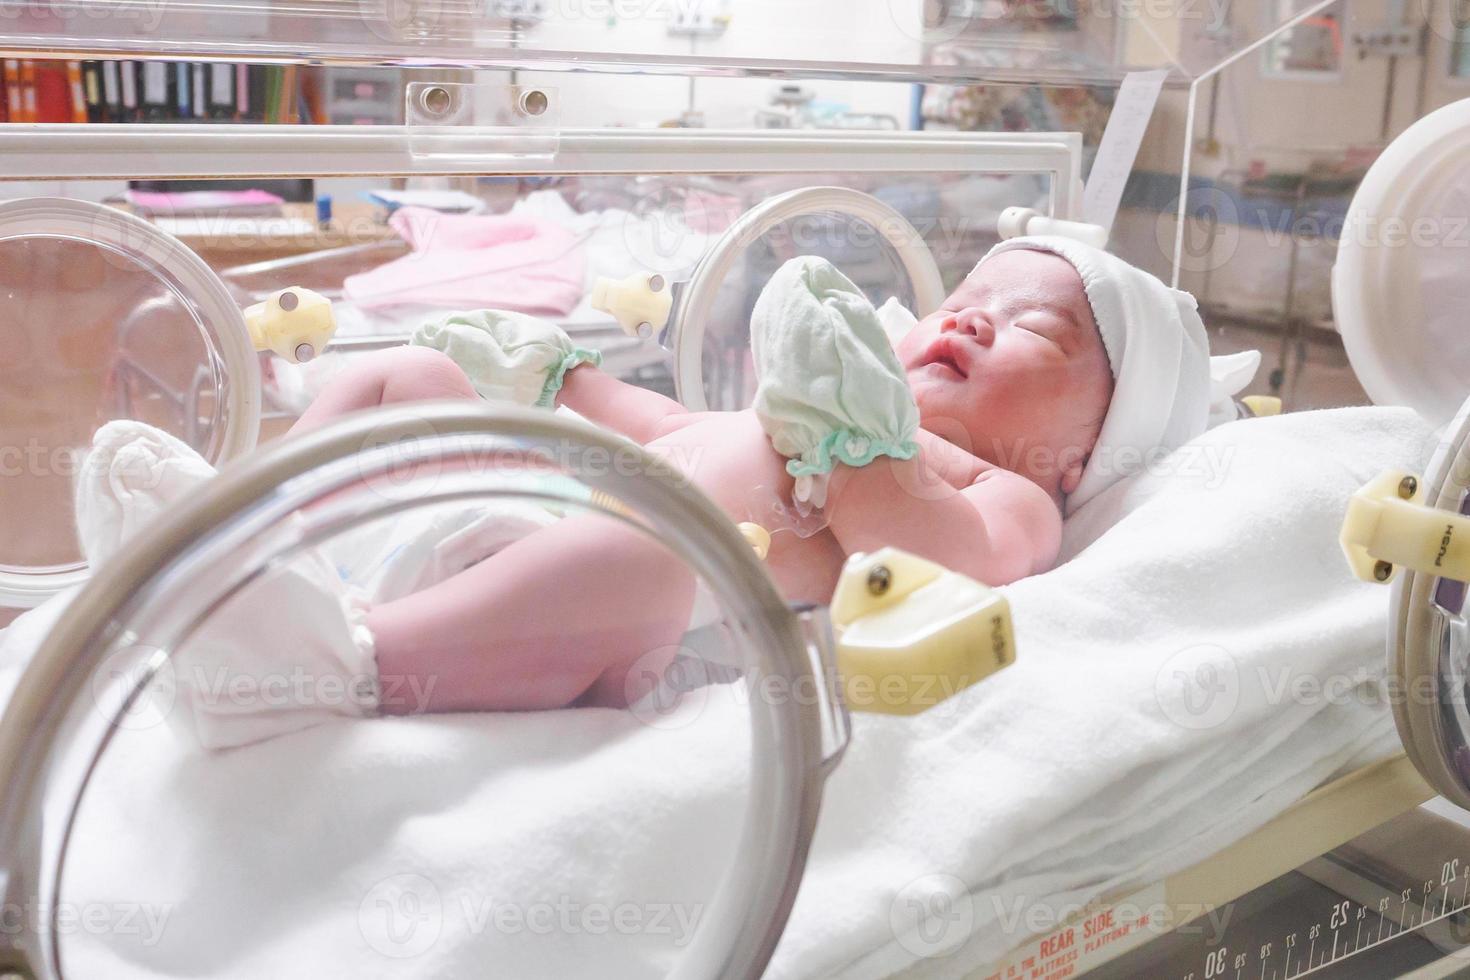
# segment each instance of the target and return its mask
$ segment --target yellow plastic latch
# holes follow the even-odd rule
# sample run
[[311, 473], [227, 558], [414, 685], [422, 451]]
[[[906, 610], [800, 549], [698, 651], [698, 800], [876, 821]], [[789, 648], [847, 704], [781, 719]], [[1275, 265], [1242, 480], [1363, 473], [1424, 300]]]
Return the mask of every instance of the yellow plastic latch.
[[738, 525], [738, 529], [754, 551], [759, 560], [764, 561], [768, 554], [771, 541], [770, 533], [761, 525], [751, 522], [743, 522]]
[[1355, 575], [1364, 581], [1389, 582], [1403, 565], [1421, 572], [1461, 581], [1470, 581], [1470, 520], [1460, 514], [1424, 505], [1420, 479], [1404, 471], [1388, 471], [1371, 481], [1350, 498], [1340, 536], [1340, 544]]
[[845, 562], [829, 611], [837, 638], [837, 661], [848, 706], [851, 710], [904, 715], [918, 714], [1014, 662], [1016, 647], [1007, 599], [986, 586], [935, 563], [894, 548], [884, 548], [871, 554], [854, 554]]
[[593, 308], [612, 315], [628, 335], [644, 338], [651, 337], [664, 328], [668, 321], [672, 307], [672, 292], [666, 277], [660, 274], [636, 273], [622, 280], [599, 277], [593, 285], [590, 302]]
[[336, 324], [330, 301], [316, 292], [300, 287], [288, 287], [273, 294], [264, 301], [247, 308], [242, 312], [256, 350], [268, 350], [294, 363], [306, 362], [319, 354], [329, 343], [336, 329]]
[[1282, 401], [1279, 397], [1262, 395], [1250, 395], [1242, 398], [1241, 402], [1247, 406], [1256, 417], [1266, 417], [1280, 415], [1282, 411]]

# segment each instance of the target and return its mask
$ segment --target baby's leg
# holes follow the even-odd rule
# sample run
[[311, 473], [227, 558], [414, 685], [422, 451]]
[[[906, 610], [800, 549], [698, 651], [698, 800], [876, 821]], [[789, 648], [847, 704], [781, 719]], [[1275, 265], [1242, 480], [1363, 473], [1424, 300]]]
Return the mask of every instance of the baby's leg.
[[[604, 517], [589, 515], [567, 519], [511, 545], [489, 559], [432, 588], [374, 608], [369, 615], [387, 712], [557, 708], [576, 702], [621, 705], [641, 694], [661, 669], [660, 651], [677, 642], [687, 624], [693, 601], [693, 576], [677, 558], [647, 536]], [[426, 347], [402, 347], [371, 354], [328, 384], [290, 432], [308, 432], [342, 415], [385, 404], [434, 398], [479, 398], [465, 373], [446, 355]], [[586, 364], [568, 373], [558, 401], [641, 442], [657, 436], [663, 419], [685, 414], [677, 402], [617, 380]], [[428, 698], [393, 698], [394, 686], [414, 677]], [[625, 684], [632, 663], [640, 662], [639, 676]]]
[[[574, 516], [525, 537], [482, 562], [429, 589], [373, 608], [368, 614], [387, 713], [536, 709], [583, 705], [625, 706], [651, 689], [676, 652], [674, 648], [688, 625], [694, 594], [694, 574], [685, 564], [650, 536], [602, 515]], [[395, 698], [394, 689], [417, 692], [414, 697]]]
[[683, 405], [660, 394], [619, 380], [589, 364], [583, 364], [568, 372], [556, 400], [558, 405], [564, 405], [591, 421], [620, 433], [640, 444], [645, 444], [672, 429], [691, 416]]
[[[580, 704], [623, 706], [655, 686], [690, 621], [696, 576], [686, 563], [647, 533], [600, 515], [575, 516], [535, 532], [435, 587], [372, 609], [368, 615], [385, 693], [384, 711], [536, 709]], [[782, 485], [784, 460], [772, 451], [758, 423], [750, 413], [704, 413], [699, 424], [655, 441], [650, 450], [681, 471], [729, 515], [744, 515], [753, 488]], [[389, 704], [393, 688], [430, 694], [406, 704]], [[797, 582], [814, 579], [810, 569], [796, 569]]]
[[386, 404], [437, 399], [479, 398], [468, 378], [455, 362], [445, 355], [429, 348], [407, 346], [392, 348], [366, 355], [327, 384], [289, 431], [293, 435], [311, 431], [345, 414]]

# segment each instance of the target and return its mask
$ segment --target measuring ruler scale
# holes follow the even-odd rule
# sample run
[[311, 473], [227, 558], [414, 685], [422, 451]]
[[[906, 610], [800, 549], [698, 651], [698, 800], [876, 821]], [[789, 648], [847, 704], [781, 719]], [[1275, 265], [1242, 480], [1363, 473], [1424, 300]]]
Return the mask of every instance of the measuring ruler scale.
[[1410, 811], [1340, 847], [1085, 974], [1090, 978], [1149, 978], [1153, 980], [1291, 980], [1298, 977], [1333, 978], [1445, 977], [1470, 975], [1470, 826], [1438, 814], [1433, 804]]

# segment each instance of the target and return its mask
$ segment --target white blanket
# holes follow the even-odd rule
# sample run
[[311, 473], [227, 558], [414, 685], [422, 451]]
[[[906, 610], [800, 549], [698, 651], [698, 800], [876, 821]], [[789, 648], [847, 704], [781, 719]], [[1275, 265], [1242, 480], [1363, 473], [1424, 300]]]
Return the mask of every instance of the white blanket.
[[[999, 958], [1068, 904], [1139, 885], [1192, 864], [1252, 830], [1336, 772], [1397, 750], [1388, 707], [1373, 694], [1382, 675], [1387, 590], [1352, 580], [1338, 551], [1336, 529], [1349, 493], [1386, 466], [1422, 467], [1431, 437], [1407, 411], [1353, 408], [1234, 423], [1205, 435], [1171, 458], [1170, 471], [1115, 485], [1069, 523], [1067, 549], [1081, 554], [1052, 572], [1010, 586], [1020, 656], [1016, 665], [917, 718], [855, 717], [852, 745], [828, 785], [806, 875], [771, 976], [957, 976]], [[657, 976], [673, 962], [734, 852], [750, 763], [743, 687], [712, 687], [652, 724], [632, 713], [603, 710], [342, 722], [219, 756], [186, 752], [163, 725], [125, 731], [100, 767], [81, 813], [61, 897], [71, 906], [135, 910], [131, 929], [70, 927], [61, 946], [69, 973], [114, 978], [169, 976]], [[30, 636], [0, 646], [0, 665], [22, 661]]]

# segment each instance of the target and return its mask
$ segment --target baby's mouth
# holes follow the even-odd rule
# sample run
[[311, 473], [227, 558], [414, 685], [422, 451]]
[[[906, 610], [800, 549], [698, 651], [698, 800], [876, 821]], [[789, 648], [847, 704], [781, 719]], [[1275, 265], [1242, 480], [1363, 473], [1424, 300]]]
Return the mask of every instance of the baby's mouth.
[[947, 368], [962, 378], [968, 378], [968, 372], [965, 367], [955, 348], [955, 343], [951, 338], [941, 337], [931, 344], [924, 357], [924, 365], [939, 365]]

